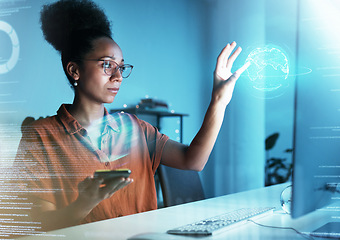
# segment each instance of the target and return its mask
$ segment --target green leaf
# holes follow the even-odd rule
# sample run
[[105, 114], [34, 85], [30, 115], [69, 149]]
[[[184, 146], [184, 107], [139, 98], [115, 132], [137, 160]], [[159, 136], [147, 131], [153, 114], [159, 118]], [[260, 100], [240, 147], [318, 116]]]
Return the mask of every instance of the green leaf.
[[265, 144], [265, 149], [266, 151], [272, 149], [274, 147], [279, 136], [279, 133], [275, 133], [271, 135], [267, 138], [266, 137]]

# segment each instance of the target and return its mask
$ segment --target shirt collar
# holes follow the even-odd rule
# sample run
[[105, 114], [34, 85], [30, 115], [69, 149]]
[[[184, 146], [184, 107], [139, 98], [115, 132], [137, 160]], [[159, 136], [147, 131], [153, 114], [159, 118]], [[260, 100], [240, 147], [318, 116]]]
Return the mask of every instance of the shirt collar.
[[[78, 132], [86, 132], [86, 131], [79, 123], [68, 111], [70, 104], [62, 104], [57, 112], [57, 115], [64, 126], [67, 132], [71, 134], [74, 134]], [[104, 114], [103, 121], [105, 121], [105, 128], [108, 127], [117, 132], [119, 132], [118, 124], [117, 123], [114, 118], [108, 112], [106, 108], [104, 108]]]
[[106, 108], [104, 108], [104, 116], [103, 121], [105, 121], [105, 125], [113, 130], [113, 131], [118, 132], [119, 132], [119, 128], [117, 122], [114, 117], [110, 114], [108, 112]]

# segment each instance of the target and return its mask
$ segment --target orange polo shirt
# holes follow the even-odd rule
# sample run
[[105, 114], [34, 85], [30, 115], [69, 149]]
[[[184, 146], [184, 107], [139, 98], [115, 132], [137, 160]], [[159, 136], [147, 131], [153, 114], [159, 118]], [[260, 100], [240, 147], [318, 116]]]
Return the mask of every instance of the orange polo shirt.
[[78, 184], [99, 169], [111, 169], [128, 168], [132, 172], [130, 176], [135, 181], [117, 192], [112, 197], [104, 200], [92, 210], [82, 223], [97, 221], [157, 209], [157, 201], [154, 180], [154, 174], [160, 162], [163, 147], [169, 138], [165, 135], [159, 133], [157, 129], [148, 123], [137, 118], [136, 116], [124, 113], [110, 115], [105, 108], [104, 129], [99, 149], [92, 144], [85, 129], [77, 122], [67, 110], [68, 105], [62, 105], [55, 116], [36, 121], [24, 130], [19, 147], [15, 163], [16, 170], [20, 172], [21, 180], [21, 189], [28, 197], [32, 195], [53, 203], [60, 209], [75, 201], [78, 195]]

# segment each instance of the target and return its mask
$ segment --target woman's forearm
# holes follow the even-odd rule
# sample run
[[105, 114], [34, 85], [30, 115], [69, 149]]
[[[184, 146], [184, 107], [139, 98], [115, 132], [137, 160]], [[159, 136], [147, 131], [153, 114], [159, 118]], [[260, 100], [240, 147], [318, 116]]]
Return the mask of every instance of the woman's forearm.
[[80, 224], [83, 219], [103, 200], [112, 197], [115, 192], [133, 182], [133, 179], [117, 177], [106, 182], [102, 187], [104, 179], [99, 178], [88, 177], [78, 184], [78, 188], [79, 194], [76, 200], [65, 208], [57, 209], [53, 203], [40, 199], [36, 199], [36, 202], [39, 207], [36, 211], [32, 210], [32, 215], [33, 219], [41, 222], [43, 231], [48, 231], [72, 226]]
[[225, 106], [217, 101], [211, 101], [206, 113], [201, 127], [189, 146], [186, 152], [186, 158], [190, 165], [192, 169], [199, 171], [203, 169], [205, 165], [208, 160], [215, 143], [223, 121], [225, 112]]
[[88, 215], [91, 210], [84, 206], [77, 200], [64, 208], [56, 210], [49, 210], [34, 214], [37, 221], [41, 222], [41, 226], [43, 231], [49, 231], [62, 228], [69, 227], [77, 225]]

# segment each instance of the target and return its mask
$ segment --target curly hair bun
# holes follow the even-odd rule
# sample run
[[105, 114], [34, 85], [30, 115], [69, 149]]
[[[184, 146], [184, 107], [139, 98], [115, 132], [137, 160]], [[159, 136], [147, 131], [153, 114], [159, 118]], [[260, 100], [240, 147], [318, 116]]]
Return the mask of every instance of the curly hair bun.
[[78, 31], [89, 30], [94, 30], [102, 32], [108, 36], [112, 36], [111, 28], [111, 24], [107, 18], [103, 10], [100, 8], [93, 2], [89, 0], [59, 0], [57, 2], [43, 6], [40, 17], [41, 27], [45, 38], [57, 51], [62, 52], [67, 47], [70, 37]]

